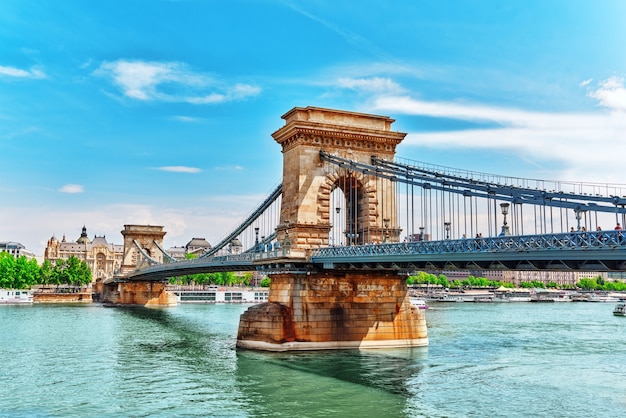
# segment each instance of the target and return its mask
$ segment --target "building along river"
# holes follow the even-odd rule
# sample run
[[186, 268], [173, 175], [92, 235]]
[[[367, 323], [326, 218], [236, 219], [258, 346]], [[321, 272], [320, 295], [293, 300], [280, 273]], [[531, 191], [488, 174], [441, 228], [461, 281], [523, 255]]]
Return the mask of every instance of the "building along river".
[[235, 345], [239, 315], [249, 306], [244, 304], [222, 304], [182, 305], [169, 309], [107, 308], [95, 304], [86, 306], [58, 305], [0, 306], [0, 357], [0, 417], [209, 417], [526, 417], [613, 417], [626, 416], [626, 318], [612, 316], [613, 304], [601, 303], [506, 304], [434, 303], [426, 313], [429, 327], [430, 347], [412, 349], [286, 353], [268, 353], [236, 350]]

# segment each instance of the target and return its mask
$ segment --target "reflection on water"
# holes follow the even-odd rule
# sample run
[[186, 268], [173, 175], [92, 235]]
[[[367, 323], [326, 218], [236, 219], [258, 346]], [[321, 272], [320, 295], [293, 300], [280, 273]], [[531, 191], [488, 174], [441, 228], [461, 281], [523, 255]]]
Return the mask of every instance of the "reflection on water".
[[[119, 335], [118, 372], [124, 380], [133, 379], [133, 386], [124, 389], [124, 397], [135, 398], [141, 393], [150, 393], [158, 397], [164, 395], [153, 388], [173, 383], [177, 388], [177, 396], [195, 403], [205, 404], [206, 408], [221, 416], [294, 416], [294, 410], [301, 417], [352, 416], [405, 417], [407, 399], [412, 393], [406, 383], [420, 371], [420, 360], [426, 357], [427, 349], [422, 347], [410, 349], [317, 351], [288, 353], [269, 353], [235, 349], [235, 334], [224, 335], [224, 329], [214, 323], [225, 319], [213, 316], [210, 309], [186, 307], [180, 310], [122, 309], [121, 313], [132, 318], [129, 328], [121, 327]], [[145, 375], [136, 370], [128, 370], [127, 364], [143, 363]], [[176, 370], [175, 375], [153, 374], [155, 369], [163, 370], [167, 368]], [[125, 412], [145, 410], [148, 405], [139, 405]], [[235, 314], [229, 320], [231, 327], [239, 321]], [[151, 405], [150, 409], [165, 412], [167, 408]], [[202, 316], [180, 314], [192, 311], [202, 312]], [[142, 330], [140, 336], [134, 334], [139, 326]], [[220, 315], [226, 307], [222, 307], [215, 314]]]
[[405, 415], [406, 400], [412, 391], [406, 386], [410, 379], [420, 372], [420, 360], [427, 354], [426, 347], [413, 349], [373, 350], [362, 351], [354, 350], [284, 353], [265, 353], [240, 350], [237, 354], [237, 379], [242, 388], [252, 399], [250, 405], [258, 416], [293, 416], [293, 411], [298, 410], [300, 416], [357, 416], [396, 417]]

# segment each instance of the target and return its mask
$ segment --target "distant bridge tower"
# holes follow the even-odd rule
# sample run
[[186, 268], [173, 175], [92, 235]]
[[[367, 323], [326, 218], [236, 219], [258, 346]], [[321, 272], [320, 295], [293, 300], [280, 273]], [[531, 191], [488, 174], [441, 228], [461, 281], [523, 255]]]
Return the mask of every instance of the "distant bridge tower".
[[308, 262], [311, 250], [328, 245], [331, 226], [331, 196], [338, 187], [343, 193], [345, 234], [348, 244], [364, 244], [369, 242], [398, 241], [399, 232], [395, 205], [395, 186], [391, 181], [323, 163], [320, 150], [369, 165], [373, 156], [392, 161], [397, 146], [407, 134], [391, 131], [392, 119], [388, 117], [312, 107], [292, 109], [284, 115], [285, 125], [271, 136], [283, 147], [283, 178], [280, 223], [276, 228], [278, 241], [282, 243], [284, 258], [264, 261], [271, 279], [269, 302], [250, 307], [241, 317], [237, 343], [239, 347], [274, 351], [374, 347], [406, 347], [428, 345], [425, 315], [410, 304], [405, 278], [386, 271], [339, 271], [313, 268]]
[[163, 255], [158, 246], [163, 246], [163, 238], [165, 234], [162, 226], [138, 225], [125, 225], [121, 232], [124, 237], [124, 246], [121, 270], [115, 277], [107, 280], [103, 283], [101, 299], [103, 303], [119, 305], [160, 306], [173, 306], [177, 304], [175, 295], [166, 291], [166, 283], [150, 281], [129, 281], [120, 278], [142, 266], [148, 261], [142, 253], [161, 264]]
[[163, 245], [163, 237], [167, 234], [163, 230], [163, 226], [137, 225], [124, 225], [124, 229], [121, 232], [124, 238], [124, 242], [123, 259], [120, 273], [124, 275], [135, 270], [143, 264], [146, 260], [137, 247], [136, 242], [147, 255], [162, 264], [162, 254], [155, 242], [162, 247]]

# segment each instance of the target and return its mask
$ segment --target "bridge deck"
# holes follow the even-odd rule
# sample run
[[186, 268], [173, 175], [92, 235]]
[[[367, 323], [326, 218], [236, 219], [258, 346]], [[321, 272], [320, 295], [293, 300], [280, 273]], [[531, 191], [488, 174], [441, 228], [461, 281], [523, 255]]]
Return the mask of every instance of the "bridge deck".
[[424, 241], [321, 248], [314, 251], [309, 260], [301, 259], [295, 262], [278, 251], [262, 253], [246, 253], [237, 255], [215, 256], [151, 266], [131, 273], [120, 279], [129, 280], [161, 281], [169, 277], [207, 272], [268, 270], [268, 262], [275, 261], [273, 269], [304, 269], [367, 270], [373, 269], [407, 271], [423, 269], [459, 269], [563, 270], [614, 271], [626, 269], [626, 239], [621, 231], [603, 231], [599, 232], [589, 232], [464, 239], [435, 241]]

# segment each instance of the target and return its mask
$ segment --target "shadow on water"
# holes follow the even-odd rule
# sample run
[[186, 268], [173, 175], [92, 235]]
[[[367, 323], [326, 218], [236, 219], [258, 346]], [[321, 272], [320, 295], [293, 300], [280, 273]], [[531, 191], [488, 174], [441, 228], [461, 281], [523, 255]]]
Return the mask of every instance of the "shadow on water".
[[408, 387], [408, 382], [421, 372], [423, 361], [427, 356], [427, 348], [411, 349], [318, 351], [312, 352], [270, 353], [241, 350], [237, 351], [237, 379], [242, 387], [241, 391], [247, 393], [253, 401], [250, 405], [257, 416], [288, 416], [291, 408], [298, 408], [300, 416], [331, 416], [339, 412], [344, 416], [406, 416], [406, 401], [416, 389]]
[[[149, 395], [150, 403], [142, 402], [141, 409], [163, 414], [171, 404], [161, 392], [175, 388], [177, 402], [183, 402], [190, 411], [221, 411], [222, 416], [291, 417], [295, 414], [301, 417], [367, 416], [386, 417], [414, 416], [409, 413], [411, 397], [415, 394], [415, 378], [421, 374], [428, 355], [428, 349], [424, 347], [409, 349], [353, 350], [271, 353], [234, 349], [238, 319], [243, 308], [232, 306], [187, 306], [179, 310], [139, 309], [125, 309], [120, 311], [122, 327], [117, 334], [116, 370], [121, 380], [133, 382], [134, 386], [122, 389], [125, 399], [134, 399], [134, 405]], [[162, 397], [161, 404], [154, 402]]]
[[[163, 354], [169, 352], [175, 353], [181, 360], [199, 360], [210, 354], [219, 355], [218, 350], [233, 350], [234, 341], [227, 340], [221, 329], [213, 329], [211, 320], [203, 321], [203, 317], [197, 318], [178, 315], [171, 309], [160, 309], [137, 307], [131, 308], [117, 308], [122, 314], [132, 318], [134, 334], [132, 340], [134, 344], [134, 349], [146, 352]], [[141, 329], [140, 333], [136, 334], [136, 327]], [[138, 326], [137, 323], [144, 323]]]

